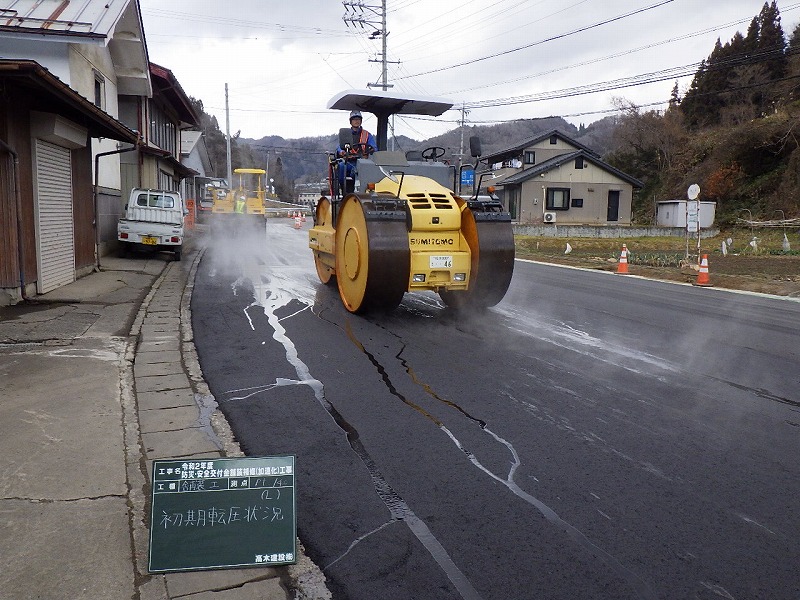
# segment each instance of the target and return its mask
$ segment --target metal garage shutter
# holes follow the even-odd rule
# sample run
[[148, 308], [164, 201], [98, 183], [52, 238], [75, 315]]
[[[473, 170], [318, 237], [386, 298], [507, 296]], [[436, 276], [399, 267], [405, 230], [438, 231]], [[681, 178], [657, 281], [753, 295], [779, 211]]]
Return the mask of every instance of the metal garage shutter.
[[38, 292], [45, 293], [58, 287], [72, 282], [75, 278], [74, 238], [70, 150], [42, 140], [37, 139], [35, 145], [36, 167], [37, 217], [37, 254], [39, 271]]

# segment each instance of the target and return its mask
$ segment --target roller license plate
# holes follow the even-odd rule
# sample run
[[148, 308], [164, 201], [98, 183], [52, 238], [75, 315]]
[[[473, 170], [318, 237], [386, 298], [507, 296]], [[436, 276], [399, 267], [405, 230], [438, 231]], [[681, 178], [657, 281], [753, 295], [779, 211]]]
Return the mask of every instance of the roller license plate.
[[430, 256], [430, 269], [448, 269], [452, 268], [453, 264], [453, 256], [448, 256], [441, 255], [439, 256]]
[[158, 243], [158, 239], [157, 237], [147, 236], [143, 236], [141, 239], [141, 243], [147, 245], [157, 245]]

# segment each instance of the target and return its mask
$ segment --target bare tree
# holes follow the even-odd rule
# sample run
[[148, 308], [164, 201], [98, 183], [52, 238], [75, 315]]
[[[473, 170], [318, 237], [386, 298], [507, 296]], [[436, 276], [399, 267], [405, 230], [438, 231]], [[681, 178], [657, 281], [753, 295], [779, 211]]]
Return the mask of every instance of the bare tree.
[[614, 98], [614, 104], [622, 113], [614, 136], [620, 151], [625, 148], [636, 153], [644, 163], [649, 163], [661, 174], [673, 168], [674, 158], [685, 143], [687, 136], [682, 113], [672, 106], [664, 112], [654, 111], [644, 111], [637, 105], [623, 98]]

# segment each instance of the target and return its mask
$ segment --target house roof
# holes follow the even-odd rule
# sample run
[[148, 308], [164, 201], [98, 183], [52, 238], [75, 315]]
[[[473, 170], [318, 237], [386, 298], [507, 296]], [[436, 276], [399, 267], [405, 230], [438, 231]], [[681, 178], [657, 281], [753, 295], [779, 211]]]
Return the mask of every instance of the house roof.
[[493, 184], [497, 186], [502, 186], [520, 184], [533, 178], [548, 172], [566, 163], [573, 162], [576, 158], [581, 157], [585, 160], [631, 184], [636, 189], [640, 189], [644, 187], [643, 183], [637, 179], [626, 174], [598, 158], [596, 154], [582, 150], [577, 150], [569, 153], [559, 155], [516, 173], [515, 173]]
[[203, 170], [203, 175], [213, 172], [213, 166], [202, 131], [193, 131], [190, 130], [181, 132], [181, 159], [183, 163], [187, 162], [191, 154], [196, 152], [196, 156], [199, 160]]
[[114, 63], [117, 80], [117, 88], [119, 94], [151, 97], [153, 92], [149, 72], [149, 59], [140, 9], [138, 0], [131, 1], [119, 20], [108, 46]]
[[138, 0], [68, 1], [56, 2], [52, 0], [17, 0], [6, 3], [9, 8], [0, 8], [0, 35], [6, 38], [33, 40], [54, 43], [72, 43], [107, 46], [113, 61], [118, 93], [128, 95], [152, 96], [148, 67], [148, 57], [140, 8]]
[[558, 130], [551, 130], [536, 137], [511, 147], [492, 154], [482, 156], [480, 160], [485, 161], [489, 164], [505, 161], [518, 156], [522, 151], [543, 141], [555, 135], [563, 141], [575, 147], [599, 158], [600, 155], [588, 147], [576, 141]]
[[130, 129], [118, 121], [77, 93], [37, 62], [29, 60], [12, 60], [0, 59], [0, 80], [31, 90], [31, 100], [29, 108], [46, 112], [52, 112], [54, 103], [58, 106], [58, 114], [86, 128], [91, 137], [103, 137], [134, 144], [138, 142], [139, 137], [137, 132]]
[[181, 155], [189, 155], [193, 150], [203, 135], [203, 131], [196, 131], [188, 130], [181, 133], [181, 149], [180, 151]]
[[29, 37], [32, 33], [54, 41], [88, 43], [105, 45], [131, 0], [107, 0], [100, 2], [59, 2], [35, 0], [16, 0], [7, 8], [0, 8], [0, 30], [4, 35]]
[[143, 145], [140, 146], [140, 151], [144, 154], [155, 156], [162, 160], [174, 168], [176, 173], [184, 177], [199, 175], [199, 172], [183, 164], [173, 156], [170, 152], [151, 145]]
[[194, 110], [188, 97], [179, 83], [173, 74], [170, 70], [154, 63], [150, 63], [150, 72], [154, 90], [158, 91], [175, 110], [183, 123], [190, 126], [200, 126], [200, 118]]

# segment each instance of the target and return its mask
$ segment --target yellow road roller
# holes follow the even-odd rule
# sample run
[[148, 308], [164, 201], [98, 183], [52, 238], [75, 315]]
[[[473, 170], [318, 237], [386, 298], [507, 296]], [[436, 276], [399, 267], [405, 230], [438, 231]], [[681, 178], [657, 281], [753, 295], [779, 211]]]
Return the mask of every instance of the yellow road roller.
[[[514, 242], [510, 215], [492, 192], [480, 193], [480, 181], [470, 197], [462, 197], [456, 193], [461, 175], [456, 167], [442, 160], [447, 150], [438, 146], [407, 153], [386, 150], [389, 117], [394, 114], [439, 116], [453, 106], [451, 102], [443, 99], [402, 95], [387, 91], [351, 90], [337, 95], [329, 101], [328, 108], [373, 113], [378, 121], [376, 140], [378, 150], [366, 157], [359, 151], [359, 158], [342, 158], [333, 154], [329, 157], [329, 191], [318, 200], [313, 227], [309, 231], [309, 242], [319, 279], [326, 284], [336, 284], [343, 304], [352, 313], [392, 310], [399, 305], [405, 293], [427, 290], [437, 292], [447, 306], [481, 309], [497, 304], [504, 297], [512, 277], [514, 261]], [[352, 144], [352, 135], [349, 127], [340, 130], [340, 148]], [[473, 157], [480, 157], [480, 141], [472, 137], [470, 144]], [[340, 164], [346, 160], [354, 161], [354, 168], [341, 169]]]
[[233, 171], [235, 176], [232, 189], [216, 188], [213, 192], [212, 219], [212, 227], [231, 233], [235, 233], [245, 229], [249, 225], [254, 225], [262, 229], [266, 220], [265, 199], [266, 190], [264, 181], [266, 172], [264, 169], [250, 168], [238, 168]]

